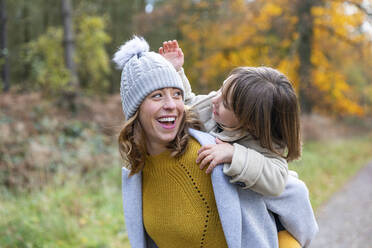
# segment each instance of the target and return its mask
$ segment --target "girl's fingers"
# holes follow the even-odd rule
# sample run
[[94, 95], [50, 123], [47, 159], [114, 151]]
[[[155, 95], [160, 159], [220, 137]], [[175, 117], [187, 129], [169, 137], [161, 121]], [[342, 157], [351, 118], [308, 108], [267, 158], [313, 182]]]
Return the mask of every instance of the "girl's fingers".
[[211, 148], [212, 148], [212, 145], [206, 145], [202, 146], [198, 151], [198, 154], [202, 153], [202, 152]]
[[210, 164], [206, 170], [206, 171], [207, 174], [211, 173], [216, 166], [217, 164], [214, 159]]
[[168, 51], [168, 42], [167, 41], [163, 42], [163, 44], [164, 52], [167, 53]]
[[[179, 46], [177, 40], [170, 41], [169, 39], [169, 41], [165, 41], [164, 40], [162, 49], [161, 54], [172, 52], [177, 52], [179, 48]], [[160, 47], [159, 49], [159, 54], [160, 52]]]
[[178, 48], [178, 54], [179, 56], [183, 56], [183, 53], [181, 48]]
[[200, 169], [203, 169], [205, 166], [206, 165], [210, 163], [210, 161], [214, 160], [213, 159], [213, 156], [212, 155], [208, 155], [208, 156], [204, 158], [200, 164]]
[[220, 140], [221, 139], [216, 138], [215, 140], [217, 144], [221, 144], [226, 143]]
[[174, 52], [175, 52], [177, 48], [175, 42], [174, 41], [170, 41], [171, 51]]
[[159, 50], [159, 54], [163, 55], [164, 52], [163, 47], [160, 47]]
[[207, 149], [206, 151], [201, 152], [198, 156], [196, 160], [196, 163], [200, 163], [204, 158], [210, 154], [210, 151], [209, 153]]

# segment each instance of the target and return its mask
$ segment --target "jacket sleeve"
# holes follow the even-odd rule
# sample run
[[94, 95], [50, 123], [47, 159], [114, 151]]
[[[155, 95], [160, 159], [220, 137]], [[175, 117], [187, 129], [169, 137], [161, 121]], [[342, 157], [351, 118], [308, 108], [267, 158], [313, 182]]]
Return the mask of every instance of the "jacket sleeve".
[[217, 92], [213, 91], [206, 95], [195, 95], [192, 91], [191, 86], [188, 79], [185, 74], [183, 68], [177, 72], [181, 78], [184, 88], [185, 104], [194, 112], [198, 115], [200, 121], [204, 126], [204, 132], [209, 132], [214, 128], [216, 124], [212, 117], [213, 109], [212, 104], [212, 100], [214, 96], [215, 96]]
[[300, 243], [302, 247], [308, 247], [318, 231], [318, 227], [310, 201], [308, 189], [302, 181], [289, 175], [285, 191], [279, 197], [264, 197], [268, 209], [272, 212], [278, 214], [280, 220], [285, 229], [292, 234], [295, 239]]
[[191, 86], [188, 79], [185, 74], [183, 68], [181, 68], [178, 72], [179, 76], [181, 77], [184, 89], [185, 104], [188, 105], [189, 105], [190, 102], [192, 102], [196, 95], [192, 92]]
[[272, 196], [280, 195], [284, 190], [287, 181], [288, 173], [288, 166], [286, 160], [274, 154], [262, 151], [259, 152], [255, 150], [236, 143], [234, 143], [234, 152], [231, 164], [224, 164], [224, 168], [223, 170], [226, 175], [231, 177], [230, 183], [242, 184], [243, 188], [252, 190], [263, 195]]

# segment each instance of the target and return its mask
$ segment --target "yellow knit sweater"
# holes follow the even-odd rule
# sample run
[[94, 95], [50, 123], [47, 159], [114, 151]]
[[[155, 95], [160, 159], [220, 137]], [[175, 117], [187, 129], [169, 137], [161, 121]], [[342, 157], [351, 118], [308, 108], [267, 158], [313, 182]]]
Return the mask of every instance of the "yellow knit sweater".
[[143, 218], [146, 231], [155, 242], [159, 248], [168, 247], [186, 248], [193, 247], [227, 247], [226, 241], [223, 232], [216, 206], [210, 175], [206, 175], [205, 170], [200, 170], [195, 161], [197, 152], [200, 147], [199, 143], [193, 139], [190, 139], [186, 152], [179, 158], [172, 158], [168, 151], [155, 156], [148, 156], [142, 173], [143, 211]]

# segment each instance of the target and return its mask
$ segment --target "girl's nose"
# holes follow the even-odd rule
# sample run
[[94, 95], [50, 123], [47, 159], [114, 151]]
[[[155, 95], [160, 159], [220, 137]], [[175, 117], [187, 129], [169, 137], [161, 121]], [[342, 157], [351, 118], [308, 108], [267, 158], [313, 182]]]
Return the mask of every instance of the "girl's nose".
[[217, 104], [219, 100], [219, 99], [221, 96], [221, 95], [220, 91], [218, 91], [215, 97], [212, 98], [212, 102], [213, 104]]

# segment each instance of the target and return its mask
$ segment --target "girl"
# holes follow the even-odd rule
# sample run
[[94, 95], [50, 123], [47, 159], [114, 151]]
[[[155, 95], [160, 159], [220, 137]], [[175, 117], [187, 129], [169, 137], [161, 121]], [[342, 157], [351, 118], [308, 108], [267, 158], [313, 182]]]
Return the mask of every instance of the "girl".
[[[209, 164], [207, 172], [211, 172], [216, 165], [224, 163], [224, 173], [231, 178], [231, 182], [265, 195], [280, 195], [285, 187], [288, 174], [287, 162], [299, 158], [301, 154], [299, 111], [297, 97], [289, 80], [282, 74], [276, 70], [266, 67], [241, 67], [233, 70], [218, 92], [213, 92], [205, 96], [196, 96], [192, 93], [190, 85], [182, 70], [183, 54], [176, 41], [164, 42], [159, 52], [173, 64], [183, 79], [185, 91], [185, 101], [198, 114], [201, 121], [204, 125], [204, 130], [210, 133], [216, 137], [217, 144], [204, 146], [199, 151], [197, 160], [201, 168]], [[286, 232], [279, 232], [279, 243], [281, 247], [292, 247], [287, 244], [292, 242], [296, 248], [295, 240]]]
[[[233, 70], [219, 91], [203, 95], [195, 96], [186, 77], [183, 72], [183, 54], [176, 41], [163, 42], [163, 46], [158, 52], [171, 62], [182, 77], [185, 90], [185, 102], [198, 114], [201, 121], [204, 125], [204, 130], [216, 136], [218, 144], [213, 146], [206, 146], [201, 149], [197, 160], [202, 168], [209, 163], [208, 174], [218, 163], [226, 163], [224, 170], [227, 175], [232, 177], [231, 182], [237, 182], [247, 188], [265, 195], [279, 195], [284, 189], [288, 173], [287, 161], [291, 161], [300, 157], [301, 151], [299, 112], [297, 97], [289, 80], [282, 74], [276, 70], [266, 67], [243, 67]], [[232, 146], [224, 142], [234, 143]]]

